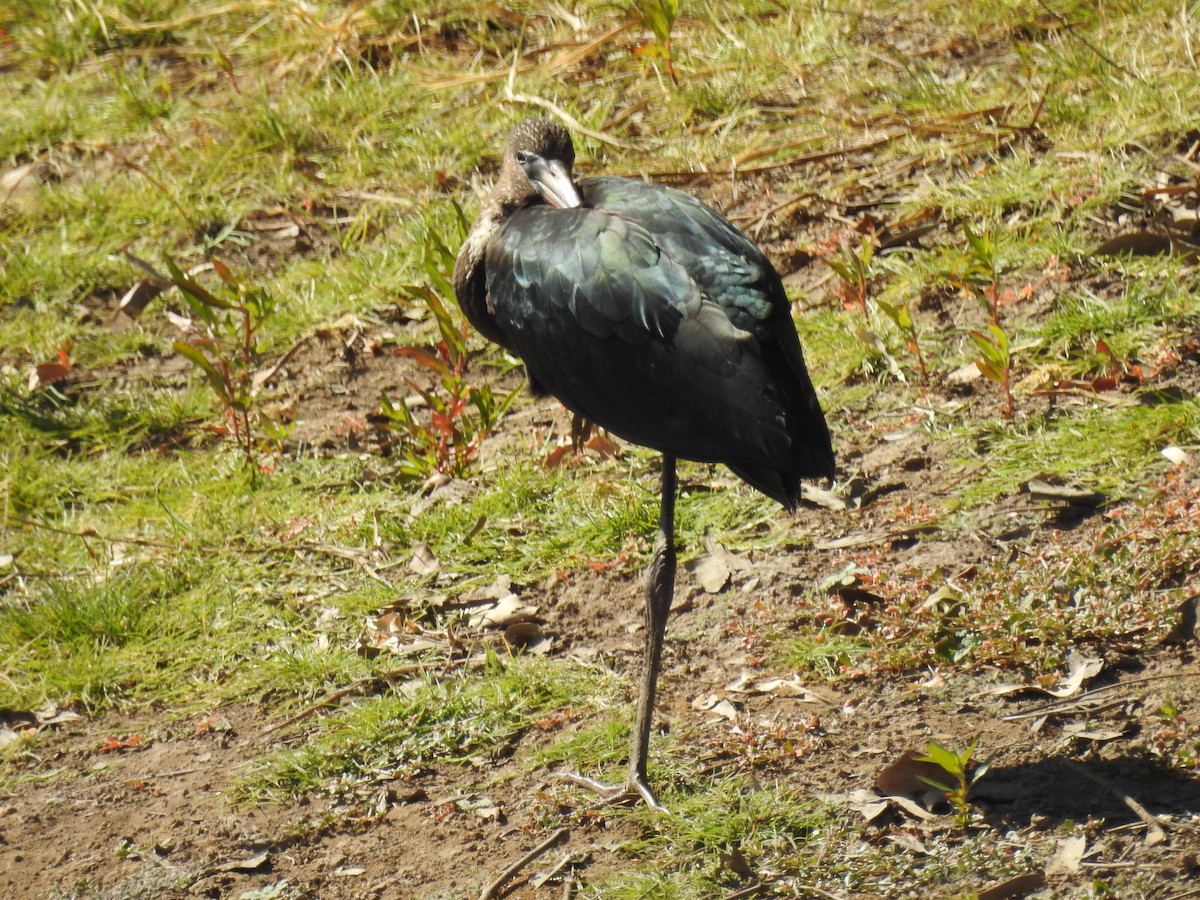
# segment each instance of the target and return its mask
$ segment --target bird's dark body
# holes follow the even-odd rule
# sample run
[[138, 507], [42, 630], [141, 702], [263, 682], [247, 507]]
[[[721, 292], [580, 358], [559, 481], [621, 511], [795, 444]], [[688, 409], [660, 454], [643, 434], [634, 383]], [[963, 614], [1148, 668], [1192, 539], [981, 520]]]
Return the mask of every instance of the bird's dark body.
[[747, 482], [791, 508], [799, 496], [799, 478], [832, 476], [833, 456], [825, 423], [807, 373], [779, 275], [758, 248], [719, 214], [682, 191], [615, 176], [579, 181], [583, 207], [559, 210], [539, 203], [514, 212], [488, 242], [484, 261], [488, 310], [504, 344], [524, 360], [532, 381], [578, 413], [623, 438], [683, 459], [726, 464]]
[[506, 146], [499, 179], [457, 254], [453, 283], [460, 306], [478, 332], [512, 350], [525, 362], [532, 385], [556, 396], [571, 409], [623, 438], [663, 452], [662, 487], [658, 534], [647, 580], [645, 644], [636, 720], [625, 783], [615, 788], [576, 774], [566, 779], [611, 797], [630, 793], [659, 808], [646, 772], [657, 680], [675, 578], [674, 508], [677, 458], [725, 463], [745, 481], [790, 508], [797, 504], [802, 477], [832, 477], [834, 460], [827, 428], [805, 366], [782, 282], [760, 249], [719, 214], [683, 192], [635, 180], [607, 177], [573, 181], [574, 150], [566, 130], [549, 119], [531, 119], [514, 126]]

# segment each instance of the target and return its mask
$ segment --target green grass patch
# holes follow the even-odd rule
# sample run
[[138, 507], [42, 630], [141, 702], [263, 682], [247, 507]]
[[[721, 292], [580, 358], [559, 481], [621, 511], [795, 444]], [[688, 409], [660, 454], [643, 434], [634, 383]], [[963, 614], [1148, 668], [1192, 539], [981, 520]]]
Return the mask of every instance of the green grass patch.
[[814, 849], [836, 826], [829, 808], [780, 784], [760, 785], [740, 776], [705, 783], [697, 791], [686, 785], [667, 791], [659, 797], [671, 812], [666, 816], [639, 809], [614, 815], [634, 820], [644, 829], [643, 836], [626, 843], [623, 850], [631, 858], [630, 873], [605, 879], [597, 886], [602, 896], [616, 898], [646, 897], [683, 898], [723, 895], [745, 885], [737, 870], [752, 864], [777, 871], [782, 860], [793, 866], [804, 858], [815, 859]]
[[1195, 401], [1146, 394], [1135, 405], [1119, 404], [1115, 409], [1101, 401], [1069, 415], [1047, 414], [1007, 427], [989, 427], [973, 434], [974, 455], [959, 464], [978, 468], [978, 476], [969, 480], [959, 491], [958, 502], [966, 509], [1017, 492], [1022, 484], [1035, 476], [1055, 476], [1104, 493], [1115, 499], [1125, 497], [1146, 480], [1147, 473], [1167, 468], [1159, 452], [1169, 444], [1194, 444], [1200, 424], [1200, 408]]
[[[188, 306], [172, 288], [127, 322], [114, 305], [143, 274], [121, 251], [188, 271], [218, 257], [244, 290], [273, 299], [255, 338], [258, 371], [307, 338], [292, 378], [267, 385], [253, 401], [303, 418], [328, 366], [330, 396], [368, 370], [376, 379], [395, 346], [432, 345], [438, 332], [410, 288], [427, 282], [433, 235], [453, 246], [459, 205], [469, 217], [496, 172], [502, 137], [517, 118], [559, 109], [593, 132], [576, 135], [580, 173], [659, 174], [727, 207], [785, 268], [808, 364], [832, 426], [847, 510], [819, 514], [821, 539], [932, 522], [978, 564], [927, 569], [904, 562], [919, 540], [861, 544], [791, 560], [796, 524], [718, 466], [682, 465], [677, 529], [681, 560], [702, 552], [705, 536], [768, 564], [743, 640], [775, 668], [850, 687], [897, 673], [1011, 671], [1053, 680], [1071, 649], [1148, 648], [1169, 629], [1174, 609], [1195, 591], [1195, 488], [1159, 451], [1197, 446], [1195, 264], [1187, 255], [1099, 258], [1095, 247], [1116, 232], [1157, 229], [1195, 206], [1195, 17], [1174, 1], [984, 5], [927, 0], [900, 12], [885, 2], [686, 4], [670, 29], [674, 82], [643, 23], [587, 46], [627, 20], [629, 4], [440, 4], [424, 1], [196, 4], [178, 0], [29, 1], [1, 13], [0, 162], [0, 707], [29, 711], [50, 702], [91, 713], [189, 710], [252, 701], [291, 716], [351, 685], [367, 685], [391, 663], [356, 652], [363, 621], [404, 598], [428, 626], [450, 599], [508, 576], [524, 599], [557, 574], [597, 568], [623, 579], [648, 562], [658, 518], [658, 459], [646, 450], [547, 471], [545, 415], [502, 422], [505, 450], [444, 491], [431, 491], [350, 442], [274, 447], [255, 476], [228, 437], [207, 376], [174, 355]], [[269, 754], [234, 793], [245, 803], [336, 793], [486, 757], [517, 757], [505, 773], [560, 767], [614, 775], [627, 751], [630, 682], [567, 660], [444, 655], [440, 674], [344, 697], [292, 729], [290, 749]], [[793, 790], [740, 776], [691, 777], [690, 737], [654, 737], [654, 776], [671, 816], [619, 809], [630, 871], [586, 885], [595, 897], [722, 897], [748, 886], [737, 854], [780, 895], [966, 891], [1041, 862], [983, 834], [928, 835], [922, 860]], [[967, 230], [995, 245], [999, 323], [1012, 349], [1015, 415], [1007, 420], [992, 381], [948, 378], [981, 353], [971, 334], [988, 326]], [[1082, 524], [1022, 512], [1036, 536], [993, 553], [977, 549], [1035, 476], [1102, 491], [1109, 501]], [[900, 235], [875, 249], [864, 273], [866, 312], [848, 304], [830, 249]], [[18, 739], [0, 758], [23, 779], [51, 777], [36, 756], [50, 736]], [[472, 336], [470, 379], [508, 382], [513, 361]], [[684, 641], [727, 621], [741, 597], [730, 590], [676, 629]], [[790, 588], [851, 565], [861, 602]], [[30, 388], [30, 371], [65, 351], [72, 367], [65, 383]], [[1119, 388], [1051, 397], [1047, 385], [1120, 378]], [[417, 543], [438, 558], [436, 574], [408, 568]], [[911, 335], [886, 316], [879, 300], [912, 313]], [[758, 776], [779, 760], [745, 751]], [[398, 365], [388, 396], [409, 394]], [[197, 280], [219, 290], [217, 273], [198, 269]], [[920, 437], [890, 455], [890, 438]]]
[[259, 800], [323, 792], [410, 775], [420, 767], [437, 762], [463, 762], [478, 755], [499, 752], [537, 720], [568, 707], [592, 705], [605, 683], [597, 684], [595, 672], [538, 659], [489, 655], [483, 670], [475, 675], [434, 682], [419, 680], [399, 686], [395, 691], [330, 717], [321, 723], [320, 732], [302, 747], [269, 757], [234, 793], [244, 800]]
[[628, 756], [631, 722], [622, 712], [621, 718], [607, 721], [594, 726], [581, 729], [556, 741], [547, 747], [536, 750], [530, 757], [530, 768], [551, 768], [564, 765], [580, 773], [614, 768]]
[[867, 638], [821, 629], [814, 633], [787, 637], [776, 636], [772, 642], [773, 654], [780, 665], [808, 676], [814, 676], [824, 681], [835, 681], [843, 677], [849, 671], [857, 669], [861, 661], [867, 657], [871, 649], [871, 642]]

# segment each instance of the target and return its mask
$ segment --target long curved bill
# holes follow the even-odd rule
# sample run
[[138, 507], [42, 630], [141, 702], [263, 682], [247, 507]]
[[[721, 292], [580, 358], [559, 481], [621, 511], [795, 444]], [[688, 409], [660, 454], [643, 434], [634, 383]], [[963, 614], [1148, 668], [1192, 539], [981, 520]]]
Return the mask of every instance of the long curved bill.
[[545, 201], [551, 205], [560, 208], [579, 207], [583, 205], [583, 199], [571, 176], [571, 170], [565, 163], [559, 160], [538, 159], [528, 168], [527, 173], [534, 186]]

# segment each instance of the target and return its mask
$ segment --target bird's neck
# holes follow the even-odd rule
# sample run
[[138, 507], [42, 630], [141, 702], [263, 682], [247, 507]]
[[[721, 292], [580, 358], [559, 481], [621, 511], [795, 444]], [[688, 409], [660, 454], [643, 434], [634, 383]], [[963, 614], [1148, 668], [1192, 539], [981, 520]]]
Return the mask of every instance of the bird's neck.
[[485, 258], [488, 243], [502, 226], [506, 216], [502, 204], [490, 200], [476, 219], [468, 233], [457, 255], [452, 281], [458, 304], [471, 325], [488, 339], [504, 345], [504, 340], [497, 327], [487, 301]]

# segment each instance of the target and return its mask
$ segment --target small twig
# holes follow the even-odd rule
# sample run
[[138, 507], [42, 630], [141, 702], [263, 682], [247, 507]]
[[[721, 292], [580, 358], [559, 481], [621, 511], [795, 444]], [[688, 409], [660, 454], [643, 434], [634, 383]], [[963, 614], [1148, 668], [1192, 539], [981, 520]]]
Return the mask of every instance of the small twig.
[[1114, 690], [1123, 689], [1150, 682], [1197, 675], [1196, 671], [1153, 675], [1097, 687], [1071, 698], [1057, 699], [1048, 701], [1018, 713], [1014, 713], [1003, 717], [1007, 721], [1029, 718], [1043, 713], [1050, 714], [1073, 711], [1081, 706], [1083, 702], [1099, 694]]
[[268, 369], [257, 372], [252, 380], [252, 394], [258, 390], [261, 386], [273, 378], [309, 340], [309, 335], [301, 338], [275, 363]]
[[[376, 570], [366, 564], [363, 558], [367, 551], [306, 542], [253, 547], [232, 548], [228, 546], [216, 546], [193, 544], [186, 546], [195, 552], [213, 555], [221, 555], [233, 552], [262, 555], [273, 554], [292, 554], [307, 552], [335, 557], [349, 561], [366, 574], [382, 584], [389, 584]], [[142, 538], [124, 537], [104, 535], [91, 528], [76, 530], [64, 529], [23, 517], [10, 515], [0, 523], [6, 529], [12, 524], [38, 529], [85, 541], [92, 539], [109, 544], [124, 544], [170, 550], [179, 550], [182, 543]], [[21, 573], [35, 577], [40, 573]]]
[[569, 830], [565, 827], [557, 830], [541, 843], [499, 875], [495, 880], [484, 889], [480, 896], [480, 900], [492, 900], [500, 895], [501, 888], [526, 866], [547, 852], [569, 836]]
[[721, 900], [747, 900], [750, 898], [758, 896], [764, 889], [764, 885], [760, 882], [753, 885], [747, 888], [736, 891], [730, 894], [725, 895]]
[[328, 694], [320, 700], [285, 720], [271, 725], [264, 729], [264, 734], [269, 734], [295, 724], [348, 696], [353, 695], [363, 688], [380, 681], [424, 670], [427, 666], [419, 664], [413, 664], [385, 672], [357, 679], [346, 686]]
[[1148, 840], [1154, 844], [1166, 839], [1166, 833], [1158, 817], [1151, 813], [1130, 795], [1091, 772], [1087, 767], [1077, 763], [1070, 763], [1082, 775], [1118, 798], [1149, 828], [1151, 833]]
[[1060, 23], [1071, 37], [1095, 54], [1097, 58], [1121, 72], [1143, 82], [1146, 81], [1143, 77], [1115, 61], [1088, 40], [1077, 33], [1072, 23], [1064, 16], [1054, 10], [1043, 0], [1037, 0], [1038, 5], [1042, 7], [1045, 12]]
[[111, 544], [126, 544], [167, 549], [178, 549], [178, 542], [169, 542], [149, 539], [113, 537], [101, 534], [90, 527], [78, 531], [60, 528], [20, 516], [10, 516], [4, 521], [7, 528], [9, 522], [65, 536], [78, 538], [82, 540], [92, 539]]
[[872, 151], [888, 144], [895, 140], [904, 136], [904, 132], [892, 132], [881, 138], [848, 147], [800, 155], [776, 162], [754, 166], [739, 167], [739, 175], [754, 174], [778, 169], [805, 165], [834, 158]]
[[543, 108], [559, 119], [570, 129], [586, 135], [598, 141], [623, 149], [638, 149], [636, 145], [588, 128], [560, 107], [552, 102], [543, 98], [527, 94], [513, 92], [510, 84], [501, 100], [505, 102], [517, 104], [529, 104]]
[[1045, 708], [1039, 708], [1032, 710], [1003, 716], [1003, 721], [1018, 721], [1026, 719], [1053, 716], [1059, 716], [1077, 712], [1085, 712], [1090, 716], [1094, 716], [1112, 709], [1121, 707], [1128, 702], [1126, 698], [1119, 698], [1093, 706], [1089, 705], [1085, 697], [1077, 700], [1064, 700]]

